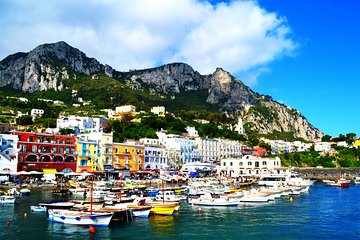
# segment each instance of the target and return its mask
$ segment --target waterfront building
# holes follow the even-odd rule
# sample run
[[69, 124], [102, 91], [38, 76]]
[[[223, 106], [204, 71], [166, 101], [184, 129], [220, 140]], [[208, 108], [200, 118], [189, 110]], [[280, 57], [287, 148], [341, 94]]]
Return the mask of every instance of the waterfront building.
[[196, 145], [196, 147], [200, 154], [201, 159], [201, 163], [202, 162], [214, 163], [218, 161], [218, 140], [214, 139], [202, 138], [200, 138], [199, 137], [195, 139]]
[[144, 145], [144, 169], [161, 169], [159, 168], [165, 169], [169, 167], [168, 163], [168, 159], [165, 148], [160, 143], [160, 139], [143, 138], [139, 140], [140, 144]]
[[6, 171], [14, 173], [17, 171], [17, 144], [18, 138], [16, 135], [6, 134], [1, 134], [0, 137], [0, 171]]
[[273, 158], [262, 158], [250, 155], [246, 155], [241, 158], [233, 158], [221, 159], [220, 166], [221, 172], [232, 177], [237, 177], [247, 175], [258, 175], [271, 172], [275, 169], [281, 167], [281, 160], [279, 157]]
[[18, 147], [18, 170], [37, 169], [35, 170], [50, 169], [56, 169], [56, 171], [67, 172], [76, 171], [77, 164], [76, 141], [75, 136], [63, 135], [56, 135], [43, 133], [23, 132], [17, 131], [13, 133], [18, 137], [17, 149]]
[[137, 143], [113, 143], [112, 147], [112, 151], [113, 157], [112, 155], [113, 162], [112, 167], [113, 165], [115, 169], [120, 169], [127, 168], [131, 170], [142, 170], [144, 165], [144, 146], [136, 144]]
[[218, 159], [231, 158], [238, 158], [242, 156], [242, 146], [239, 141], [224, 139], [217, 139], [218, 141], [218, 146], [217, 144], [218, 150], [217, 148]]

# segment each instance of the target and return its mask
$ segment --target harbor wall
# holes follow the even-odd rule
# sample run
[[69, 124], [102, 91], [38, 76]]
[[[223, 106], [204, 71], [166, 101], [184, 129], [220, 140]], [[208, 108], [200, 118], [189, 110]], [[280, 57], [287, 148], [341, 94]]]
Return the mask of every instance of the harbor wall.
[[294, 171], [300, 173], [303, 178], [308, 179], [312, 179], [321, 180], [325, 179], [329, 180], [333, 180], [339, 177], [344, 177], [348, 179], [354, 179], [355, 177], [360, 176], [360, 168], [294, 168]]

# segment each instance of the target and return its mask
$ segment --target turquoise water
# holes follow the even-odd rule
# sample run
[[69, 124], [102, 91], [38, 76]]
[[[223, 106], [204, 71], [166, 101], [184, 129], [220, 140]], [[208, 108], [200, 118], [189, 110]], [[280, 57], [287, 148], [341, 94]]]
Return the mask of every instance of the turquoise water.
[[[30, 206], [39, 202], [51, 200], [53, 196], [48, 192], [36, 192], [27, 197], [22, 197], [17, 205], [13, 206], [0, 205], [0, 239], [121, 239], [360, 239], [360, 186], [351, 185], [349, 189], [343, 189], [326, 186], [317, 182], [310, 190], [308, 194], [294, 197], [292, 202], [287, 199], [281, 199], [268, 204], [259, 204], [243, 205], [239, 207], [221, 208], [210, 208], [202, 207], [200, 212], [198, 207], [194, 207], [184, 204], [176, 215], [171, 217], [162, 217], [158, 216], [147, 219], [137, 219], [132, 222], [121, 224], [115, 227], [99, 227], [94, 234], [90, 234], [88, 227], [76, 226], [51, 223], [46, 220], [46, 213], [30, 213]], [[10, 225], [6, 225], [6, 221], [10, 221]], [[28, 213], [25, 219], [23, 213]]]

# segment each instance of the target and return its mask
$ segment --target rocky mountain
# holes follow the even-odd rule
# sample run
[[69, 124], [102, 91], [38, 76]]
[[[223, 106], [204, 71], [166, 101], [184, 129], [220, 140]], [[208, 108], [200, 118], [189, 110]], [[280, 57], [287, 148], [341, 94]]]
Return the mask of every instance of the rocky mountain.
[[83, 53], [77, 49], [70, 46], [66, 43], [61, 41], [54, 44], [47, 44], [41, 45], [28, 53], [17, 53], [9, 56], [0, 62], [0, 87], [9, 85], [16, 89], [26, 92], [45, 91], [50, 89], [59, 90], [63, 90], [62, 78], [69, 78], [71, 74], [75, 73], [72, 77], [76, 77], [76, 73], [92, 74], [94, 73], [103, 72], [109, 76], [112, 76], [113, 71], [111, 67], [102, 65], [95, 58], [89, 58]]
[[46, 91], [50, 89], [61, 91], [64, 87], [64, 79], [75, 79], [81, 74], [90, 76], [101, 73], [113, 78], [125, 84], [134, 90], [147, 90], [151, 94], [167, 95], [174, 99], [177, 94], [189, 91], [207, 91], [206, 103], [218, 106], [219, 111], [235, 117], [241, 117], [244, 123], [248, 123], [254, 131], [261, 133], [270, 133], [274, 131], [285, 132], [292, 132], [294, 136], [306, 139], [314, 139], [322, 136], [322, 132], [313, 126], [297, 111], [291, 109], [284, 105], [272, 100], [270, 96], [263, 96], [256, 93], [226, 71], [220, 68], [216, 69], [214, 73], [209, 75], [202, 75], [185, 63], [173, 63], [154, 68], [124, 72], [115, 71], [110, 66], [100, 64], [95, 58], [89, 58], [82, 52], [64, 42], [40, 45], [29, 53], [17, 53], [9, 56], [0, 62], [0, 87], [7, 86], [26, 92]]

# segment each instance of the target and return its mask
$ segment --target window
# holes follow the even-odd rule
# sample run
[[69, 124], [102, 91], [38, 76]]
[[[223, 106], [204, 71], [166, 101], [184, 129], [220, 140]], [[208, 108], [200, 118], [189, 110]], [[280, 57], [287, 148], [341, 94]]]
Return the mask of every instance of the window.
[[230, 166], [233, 166], [233, 162], [230, 162]]
[[268, 162], [264, 161], [263, 160], [262, 165], [266, 166], [268, 164], [266, 163]]
[[32, 146], [32, 152], [36, 152], [37, 150], [37, 146]]
[[248, 162], [248, 166], [252, 166], [252, 162]]
[[243, 166], [243, 162], [239, 162], [239, 166]]
[[226, 166], [226, 162], [223, 162], [223, 166]]

